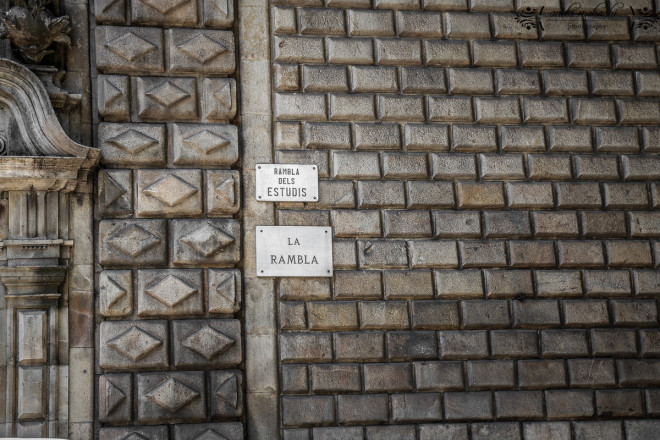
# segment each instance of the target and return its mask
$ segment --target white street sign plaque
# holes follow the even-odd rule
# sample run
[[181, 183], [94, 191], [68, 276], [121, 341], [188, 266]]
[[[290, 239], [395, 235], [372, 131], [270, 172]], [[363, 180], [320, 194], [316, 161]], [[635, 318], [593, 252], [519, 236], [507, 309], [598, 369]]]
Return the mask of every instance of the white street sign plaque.
[[332, 229], [328, 227], [300, 226], [256, 226], [256, 255], [257, 275], [267, 277], [330, 277], [333, 273], [332, 250]]
[[256, 197], [258, 201], [279, 201], [302, 202], [314, 202], [318, 201], [318, 167], [314, 165], [290, 164], [257, 164], [255, 169], [256, 171]]

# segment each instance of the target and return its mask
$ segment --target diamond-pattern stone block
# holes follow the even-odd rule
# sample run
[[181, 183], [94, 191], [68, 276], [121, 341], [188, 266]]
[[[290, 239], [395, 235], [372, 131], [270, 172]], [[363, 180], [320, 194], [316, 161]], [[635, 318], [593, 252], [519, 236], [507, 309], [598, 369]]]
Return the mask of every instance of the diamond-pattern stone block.
[[98, 136], [101, 153], [101, 160], [103, 164], [133, 168], [138, 168], [142, 166], [165, 166], [165, 126], [158, 124], [123, 124], [101, 123], [98, 130]]
[[241, 307], [241, 278], [239, 270], [220, 270], [208, 269], [208, 312], [213, 313], [229, 314], [239, 311]]
[[194, 78], [140, 77], [136, 79], [138, 112], [138, 117], [143, 120], [161, 121], [166, 120], [191, 120], [197, 118], [197, 92]]
[[173, 163], [177, 165], [209, 166], [228, 166], [234, 164], [238, 159], [238, 131], [236, 126], [230, 125], [202, 124], [174, 124], [172, 130]]
[[101, 315], [108, 317], [121, 317], [130, 315], [133, 311], [133, 282], [132, 271], [128, 270], [108, 270], [101, 272], [99, 280], [99, 308]]
[[233, 0], [204, 0], [203, 5], [204, 25], [206, 26], [220, 28], [231, 27], [234, 20]]
[[96, 20], [100, 23], [109, 24], [125, 24], [126, 20], [125, 13], [125, 0], [98, 0], [94, 2]]
[[206, 172], [206, 184], [207, 212], [209, 216], [217, 216], [230, 215], [236, 213], [240, 208], [240, 175], [238, 171], [222, 170], [210, 170]]
[[101, 428], [99, 431], [99, 440], [168, 440], [168, 426], [143, 426], [145, 427], [134, 426], [130, 427], [110, 428]]
[[240, 363], [242, 359], [241, 327], [240, 321], [232, 319], [211, 319], [207, 320], [181, 320], [173, 322], [174, 344], [174, 363], [176, 367], [186, 368], [193, 367], [212, 367], [217, 368], [234, 366]]
[[167, 322], [163, 321], [134, 321], [107, 321], [101, 323], [99, 327], [99, 336], [100, 346], [99, 363], [101, 367], [110, 370], [129, 370], [150, 368], [168, 368], [168, 347]]
[[229, 417], [241, 417], [243, 410], [242, 373], [238, 370], [223, 370], [221, 371], [215, 371], [211, 372], [211, 382], [210, 386], [211, 408], [212, 416]]
[[134, 24], [139, 24], [165, 26], [195, 26], [197, 23], [197, 2], [194, 0], [132, 0], [131, 5], [131, 12]]
[[240, 225], [238, 221], [233, 219], [209, 219], [205, 220], [173, 220], [171, 224], [173, 236], [173, 261], [175, 265], [212, 265], [237, 263], [240, 258]]
[[204, 104], [204, 116], [207, 120], [214, 121], [227, 121], [232, 119], [236, 113], [236, 83], [234, 79], [226, 78], [206, 78], [203, 82]]
[[100, 75], [97, 79], [97, 104], [99, 115], [106, 120], [113, 121], [125, 121], [129, 120], [130, 114], [130, 105], [129, 78], [126, 76], [110, 75]]
[[98, 185], [99, 195], [98, 204], [101, 215], [108, 217], [130, 217], [133, 211], [132, 203], [133, 197], [132, 172], [129, 170], [101, 170], [98, 175]]
[[137, 175], [137, 211], [139, 216], [155, 216], [164, 217], [197, 216], [202, 213], [202, 207], [201, 170], [138, 170]]
[[99, 420], [102, 422], [127, 422], [131, 420], [132, 397], [131, 374], [107, 374], [99, 377], [98, 388], [98, 402]]
[[204, 372], [169, 372], [165, 373], [137, 374], [138, 412], [138, 422], [143, 423], [172, 423], [186, 421], [198, 421], [206, 418], [206, 394], [204, 376]]
[[99, 224], [100, 264], [109, 266], [113, 265], [127, 267], [164, 264], [166, 260], [166, 220], [102, 220]]
[[238, 422], [229, 422], [225, 423], [186, 424], [174, 425], [174, 440], [242, 440], [244, 436], [242, 423]]
[[202, 271], [193, 269], [189, 270], [180, 269], [178, 270], [138, 270], [138, 316], [143, 317], [161, 316], [168, 317], [203, 313], [203, 290]]
[[235, 43], [232, 31], [185, 29], [169, 29], [170, 71], [174, 73], [195, 73], [230, 74], [235, 71]]
[[160, 73], [164, 71], [163, 43], [163, 30], [156, 28], [98, 26], [96, 30], [96, 43], [97, 47], [96, 54], [97, 67], [100, 72], [107, 73]]

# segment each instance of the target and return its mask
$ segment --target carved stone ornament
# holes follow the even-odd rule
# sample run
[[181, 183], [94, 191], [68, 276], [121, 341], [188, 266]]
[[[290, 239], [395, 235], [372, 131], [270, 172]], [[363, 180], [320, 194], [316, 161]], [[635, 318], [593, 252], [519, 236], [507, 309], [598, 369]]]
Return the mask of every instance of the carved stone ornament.
[[77, 144], [65, 134], [53, 110], [48, 95], [39, 79], [27, 68], [8, 60], [0, 59], [0, 191], [17, 190], [80, 191], [82, 186], [87, 185], [88, 172], [97, 164], [100, 154], [98, 150]]
[[[0, 344], [7, 348], [7, 364], [0, 367], [6, 378], [0, 381], [0, 398], [5, 400], [6, 417], [0, 427], [0, 437], [68, 437], [67, 390], [93, 389], [93, 376], [77, 374], [67, 378], [67, 370], [78, 371], [77, 359], [69, 355], [69, 339], [78, 340], [81, 334], [92, 334], [93, 310], [77, 309], [73, 319], [66, 319], [71, 295], [75, 295], [79, 302], [93, 304], [93, 285], [85, 280], [93, 279], [93, 271], [89, 263], [93, 251], [89, 240], [77, 238], [91, 235], [91, 187], [89, 173], [99, 160], [99, 151], [77, 144], [66, 135], [56, 118], [46, 89], [37, 76], [25, 67], [5, 59], [0, 59], [0, 283], [0, 297], [0, 325], [7, 329]], [[77, 275], [66, 282], [69, 272]]]
[[10, 40], [13, 46], [25, 59], [28, 63], [35, 64], [40, 63], [43, 57], [54, 52], [48, 49], [54, 41], [69, 46], [71, 42], [68, 34], [71, 30], [71, 21], [68, 16], [56, 17], [46, 8], [51, 0], [13, 0], [14, 6], [7, 12], [0, 16], [0, 38]]

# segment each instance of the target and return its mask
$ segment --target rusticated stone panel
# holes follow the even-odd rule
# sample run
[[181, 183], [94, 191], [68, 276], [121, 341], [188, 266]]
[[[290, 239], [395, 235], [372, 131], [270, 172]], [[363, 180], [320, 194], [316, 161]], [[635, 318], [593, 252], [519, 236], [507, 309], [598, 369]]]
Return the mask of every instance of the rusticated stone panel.
[[96, 139], [103, 169], [98, 173], [96, 216], [97, 256], [97, 320], [98, 362], [96, 369], [95, 429], [100, 440], [224, 440], [239, 440], [245, 437], [242, 321], [242, 271], [236, 268], [241, 259], [242, 233], [239, 218], [241, 203], [240, 144], [237, 124], [236, 39], [234, 35], [234, 0], [115, 0], [95, 3], [96, 69]]

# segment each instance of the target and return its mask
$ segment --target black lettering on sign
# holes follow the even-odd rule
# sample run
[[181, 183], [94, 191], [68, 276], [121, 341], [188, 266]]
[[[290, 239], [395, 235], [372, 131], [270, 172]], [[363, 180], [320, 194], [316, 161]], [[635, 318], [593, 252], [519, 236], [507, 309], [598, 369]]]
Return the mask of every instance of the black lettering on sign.
[[315, 255], [310, 256], [308, 255], [274, 255], [270, 254], [271, 264], [276, 265], [309, 265], [314, 264], [319, 265], [318, 261]]

